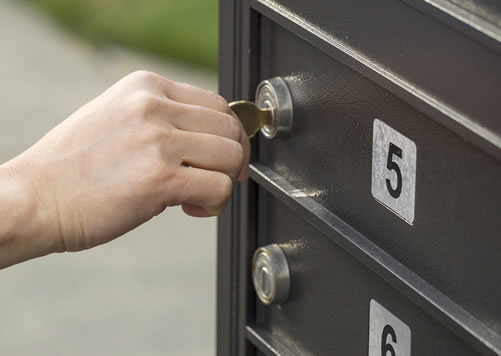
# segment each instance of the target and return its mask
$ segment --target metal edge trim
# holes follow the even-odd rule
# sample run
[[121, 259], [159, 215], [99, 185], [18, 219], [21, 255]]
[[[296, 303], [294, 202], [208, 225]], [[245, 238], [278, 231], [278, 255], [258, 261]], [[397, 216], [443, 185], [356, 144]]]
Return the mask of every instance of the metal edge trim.
[[499, 27], [487, 20], [477, 14], [467, 10], [453, 3], [439, 0], [422, 0], [426, 3], [432, 6], [463, 23], [472, 28], [482, 33], [487, 36], [492, 38], [501, 43], [501, 33]]
[[271, 335], [265, 330], [257, 327], [246, 325], [246, 335], [248, 340], [254, 345], [262, 352], [268, 356], [290, 356], [295, 355], [287, 347], [282, 344]]

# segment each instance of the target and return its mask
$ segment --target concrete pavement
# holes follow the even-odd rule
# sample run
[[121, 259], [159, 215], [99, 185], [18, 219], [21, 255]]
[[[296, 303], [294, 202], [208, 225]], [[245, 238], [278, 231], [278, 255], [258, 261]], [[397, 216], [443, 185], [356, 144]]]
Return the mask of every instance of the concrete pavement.
[[[215, 279], [216, 219], [194, 219], [184, 216], [180, 209], [170, 208], [162, 215], [110, 244], [80, 253], [70, 253], [47, 256], [0, 271], [0, 355], [121, 355], [173, 355], [202, 356], [215, 355]], [[0, 22], [3, 26], [0, 36], [0, 162], [4, 162], [24, 150], [73, 111], [127, 73], [139, 69], [153, 70], [175, 80], [180, 80], [214, 90], [217, 82], [214, 74], [129, 53], [119, 49], [99, 51], [63, 32], [48, 19], [19, 1], [3, 0], [0, 4]]]

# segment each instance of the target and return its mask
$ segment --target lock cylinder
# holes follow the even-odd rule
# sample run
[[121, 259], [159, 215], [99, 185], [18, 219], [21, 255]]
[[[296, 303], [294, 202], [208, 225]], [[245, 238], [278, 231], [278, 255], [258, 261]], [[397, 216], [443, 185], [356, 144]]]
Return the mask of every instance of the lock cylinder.
[[229, 104], [230, 107], [239, 119], [248, 137], [251, 138], [255, 136], [257, 132], [261, 131], [266, 138], [271, 139], [275, 138], [286, 139], [289, 135], [292, 129], [293, 109], [292, 99], [286, 82], [281, 77], [276, 77], [261, 82], [257, 88], [256, 93], [255, 103], [248, 101], [236, 101]]
[[289, 136], [292, 129], [293, 117], [293, 107], [292, 98], [289, 89], [285, 80], [280, 77], [276, 77], [262, 81], [258, 86], [256, 90], [255, 102], [258, 108], [271, 110], [271, 123], [267, 123], [261, 130], [264, 136], [269, 139], [276, 138], [285, 139]]
[[257, 249], [254, 255], [252, 265], [252, 271], [253, 281], [257, 296], [265, 305], [276, 304], [281, 304], [287, 301], [290, 287], [290, 276], [289, 267], [284, 253], [280, 247], [276, 244], [272, 244]]

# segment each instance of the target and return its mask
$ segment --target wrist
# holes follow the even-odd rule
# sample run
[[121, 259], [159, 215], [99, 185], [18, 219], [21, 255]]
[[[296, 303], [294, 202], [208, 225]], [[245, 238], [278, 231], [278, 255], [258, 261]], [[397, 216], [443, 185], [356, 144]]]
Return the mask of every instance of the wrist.
[[32, 258], [49, 254], [57, 251], [57, 247], [51, 240], [47, 230], [47, 215], [42, 206], [32, 183], [27, 175], [24, 175], [8, 163], [0, 166], [0, 195], [2, 199], [0, 203], [0, 269]]

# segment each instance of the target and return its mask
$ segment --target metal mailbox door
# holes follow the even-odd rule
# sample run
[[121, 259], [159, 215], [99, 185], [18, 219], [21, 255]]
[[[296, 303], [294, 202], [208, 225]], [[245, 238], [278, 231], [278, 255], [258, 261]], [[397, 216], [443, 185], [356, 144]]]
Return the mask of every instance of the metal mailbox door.
[[[283, 77], [291, 93], [294, 114], [292, 130], [288, 139], [266, 139], [262, 134], [252, 140], [251, 180], [238, 186], [218, 224], [218, 294], [217, 355], [367, 355], [371, 356], [448, 355], [501, 355], [501, 4], [490, 0], [313, 0], [220, 0], [220, 92], [229, 100], [252, 100], [259, 82], [275, 77]], [[265, 251], [270, 245], [281, 249], [287, 263], [290, 282], [286, 300], [267, 305], [256, 296], [251, 271], [255, 250]], [[272, 288], [263, 282], [264, 295]], [[268, 270], [256, 279], [268, 278]]]

